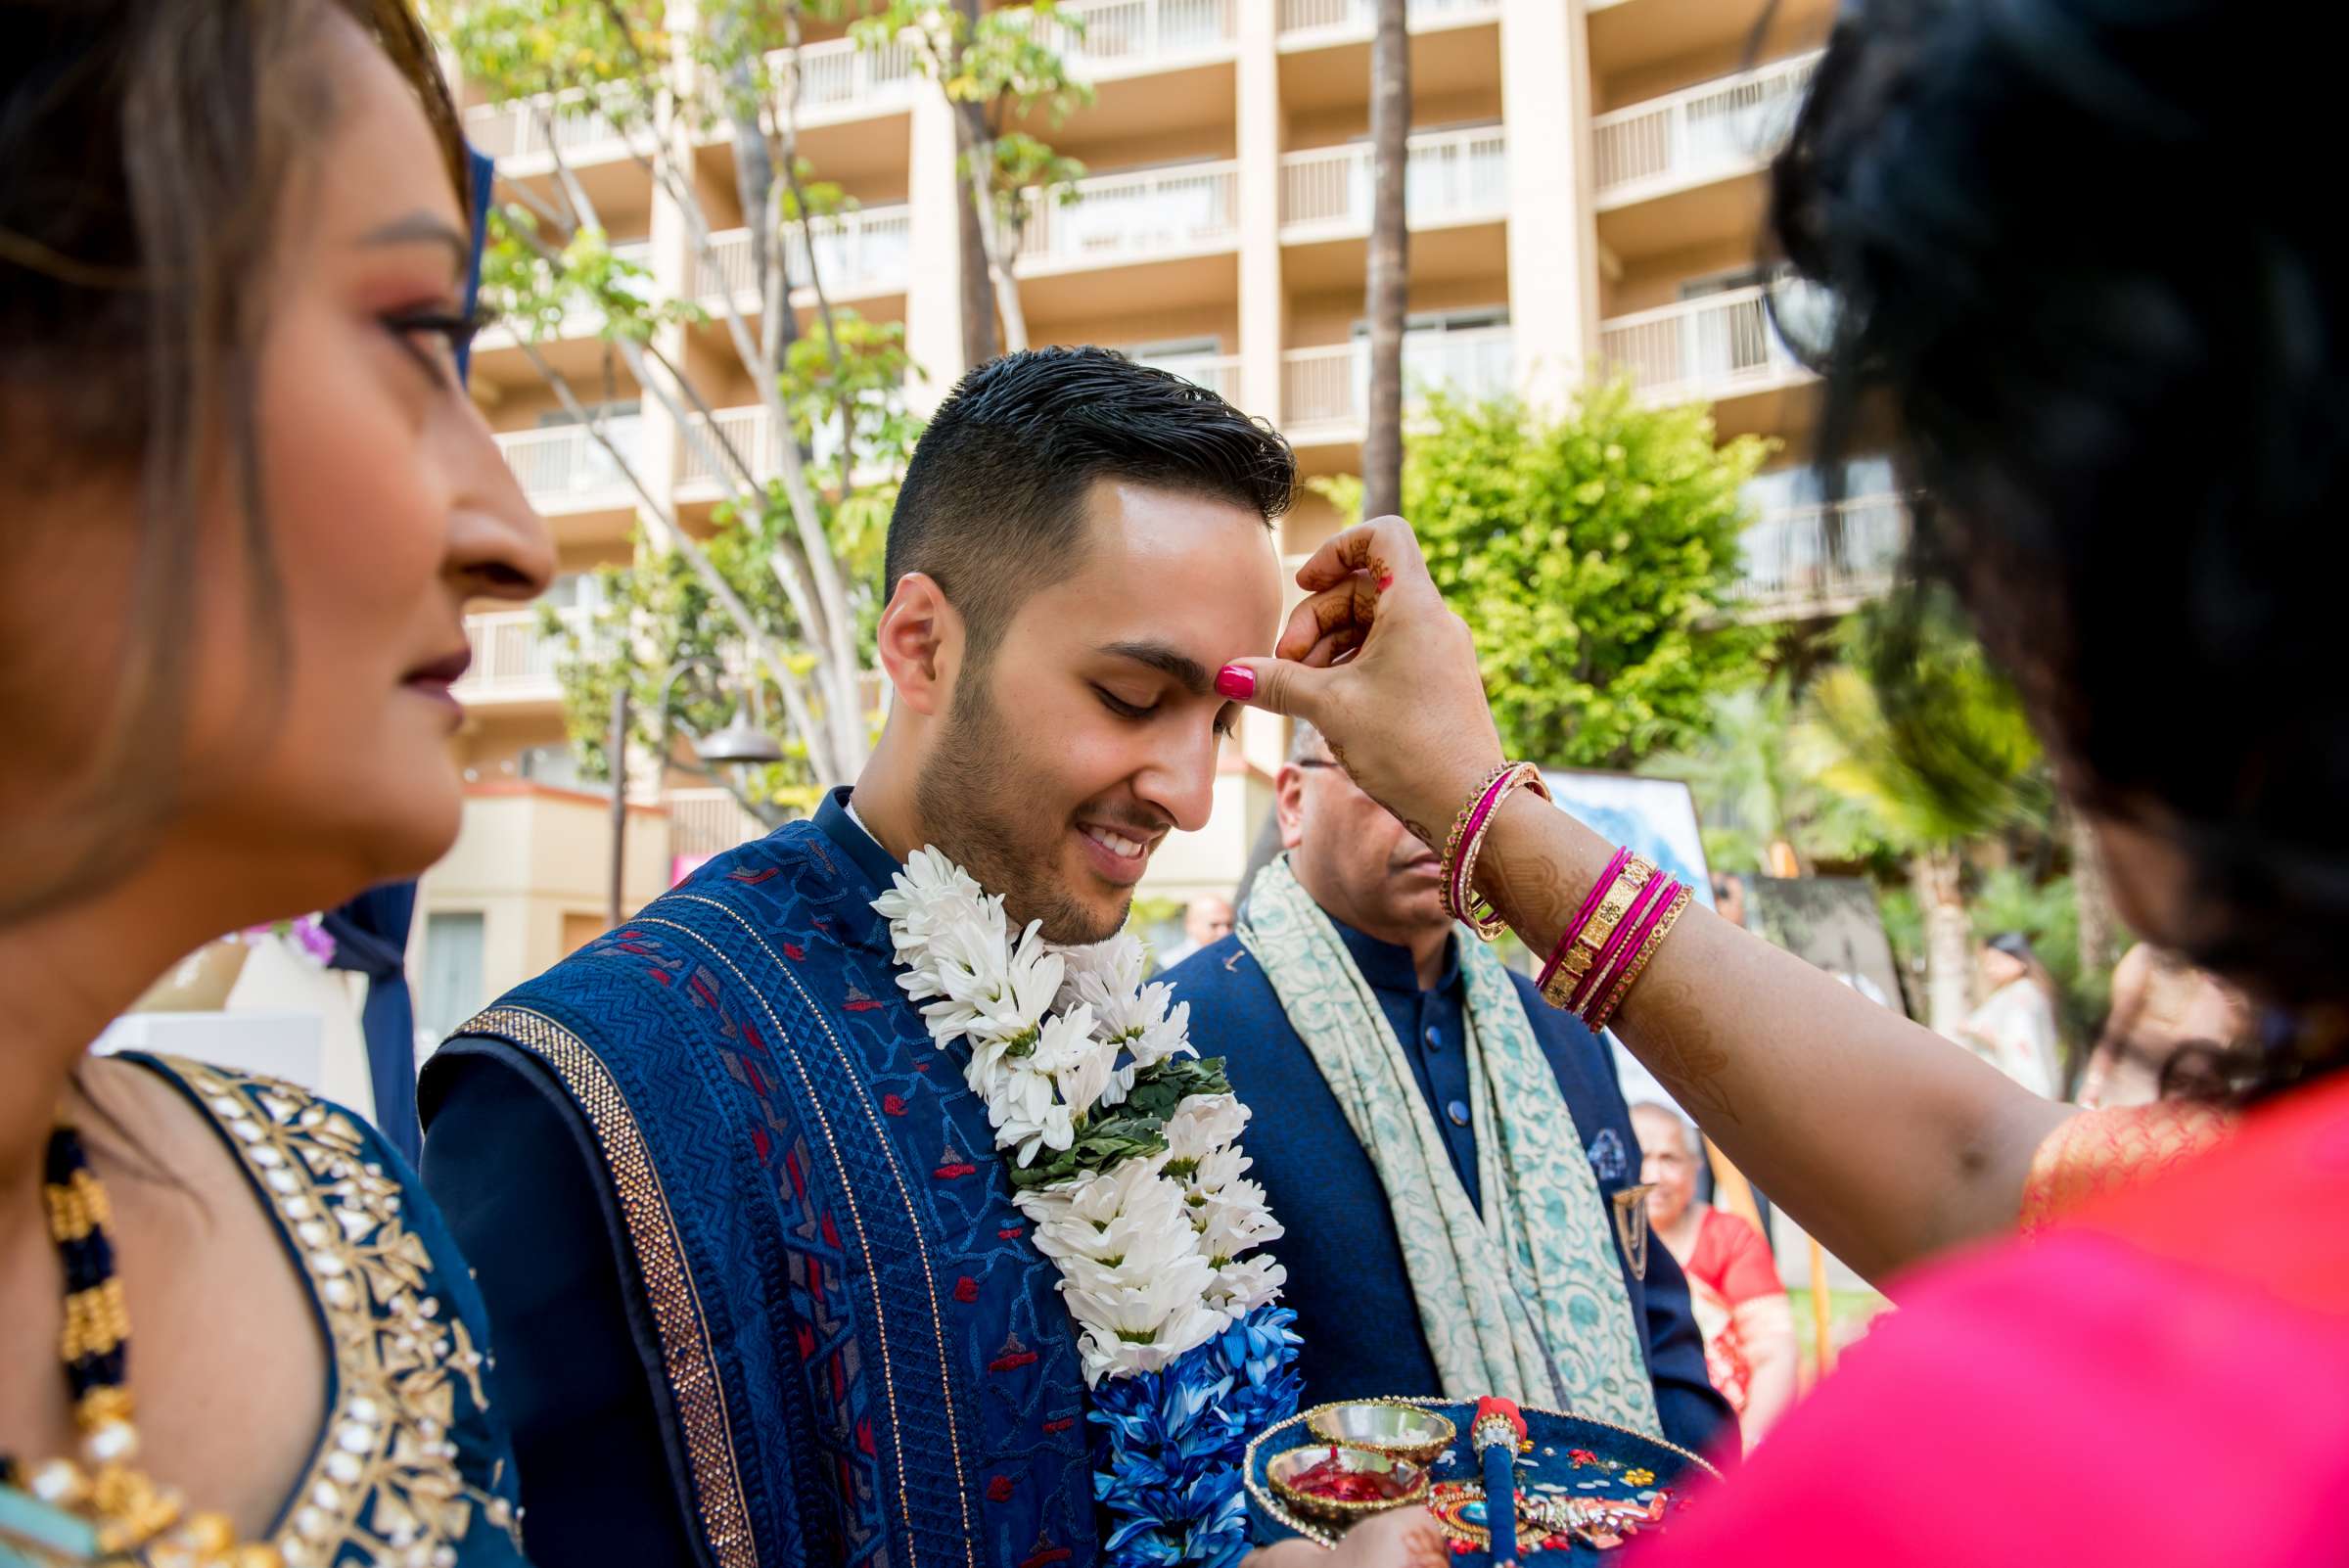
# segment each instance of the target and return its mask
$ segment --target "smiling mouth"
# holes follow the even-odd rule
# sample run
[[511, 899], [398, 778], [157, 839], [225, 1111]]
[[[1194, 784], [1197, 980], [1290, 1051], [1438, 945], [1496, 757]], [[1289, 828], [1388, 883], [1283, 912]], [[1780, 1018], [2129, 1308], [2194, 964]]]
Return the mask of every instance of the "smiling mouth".
[[1079, 824], [1079, 831], [1114, 856], [1138, 862], [1146, 858], [1163, 833], [1147, 839], [1137, 839], [1113, 829], [1093, 824]]

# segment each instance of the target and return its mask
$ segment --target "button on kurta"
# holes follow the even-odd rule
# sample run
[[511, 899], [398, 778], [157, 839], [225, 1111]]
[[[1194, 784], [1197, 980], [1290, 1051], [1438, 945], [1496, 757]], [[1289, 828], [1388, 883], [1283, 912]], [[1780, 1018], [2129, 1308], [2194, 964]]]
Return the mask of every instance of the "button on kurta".
[[1465, 1102], [1455, 1098], [1449, 1102], [1446, 1114], [1454, 1126], [1465, 1128], [1469, 1125], [1470, 1119], [1469, 1109]]

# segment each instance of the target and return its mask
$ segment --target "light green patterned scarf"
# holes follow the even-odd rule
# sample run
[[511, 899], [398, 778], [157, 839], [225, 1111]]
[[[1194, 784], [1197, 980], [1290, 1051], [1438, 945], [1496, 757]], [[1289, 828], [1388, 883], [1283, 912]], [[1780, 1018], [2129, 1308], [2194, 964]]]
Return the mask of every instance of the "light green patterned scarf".
[[1236, 934], [1264, 971], [1380, 1176], [1423, 1326], [1448, 1399], [1503, 1396], [1531, 1406], [1560, 1407], [1661, 1437], [1661, 1426], [1605, 1201], [1508, 973], [1482, 943], [1458, 942], [1467, 996], [1466, 1053], [1483, 1211], [1470, 1201], [1395, 1032], [1330, 920], [1299, 884], [1282, 855], [1255, 881]]

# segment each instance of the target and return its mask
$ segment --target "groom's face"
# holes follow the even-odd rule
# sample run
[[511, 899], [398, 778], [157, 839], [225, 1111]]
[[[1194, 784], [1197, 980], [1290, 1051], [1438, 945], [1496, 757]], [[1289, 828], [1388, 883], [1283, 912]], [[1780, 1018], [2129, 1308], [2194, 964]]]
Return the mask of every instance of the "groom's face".
[[1216, 694], [1211, 683], [1224, 662], [1268, 653], [1281, 608], [1277, 559], [1266, 522], [1248, 506], [1105, 480], [1091, 490], [1082, 548], [1060, 573], [1021, 603], [990, 655], [958, 672], [950, 709], [916, 786], [924, 829], [986, 887], [1003, 895], [1014, 920], [1041, 919], [1047, 939], [1067, 944], [1103, 941], [1121, 928], [1152, 854], [1174, 829], [1197, 830], [1207, 821], [1221, 737], [1237, 721], [1238, 709]]

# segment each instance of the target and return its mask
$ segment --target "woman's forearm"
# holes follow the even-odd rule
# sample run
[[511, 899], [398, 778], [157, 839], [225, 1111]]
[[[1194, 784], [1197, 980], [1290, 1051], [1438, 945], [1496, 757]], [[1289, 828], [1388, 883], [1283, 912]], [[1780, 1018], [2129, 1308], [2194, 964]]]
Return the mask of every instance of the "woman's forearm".
[[[1630, 992], [1612, 1027], [1738, 1169], [1833, 1253], [1873, 1280], [1949, 1246], [2013, 1228], [2033, 1152], [2069, 1110], [2020, 1088], [1965, 1049], [1877, 1004], [1790, 954], [1692, 904]], [[1478, 861], [1478, 887], [1538, 956], [1549, 952], [1614, 853], [1614, 846], [1530, 793], [1518, 792], [1497, 812]]]

